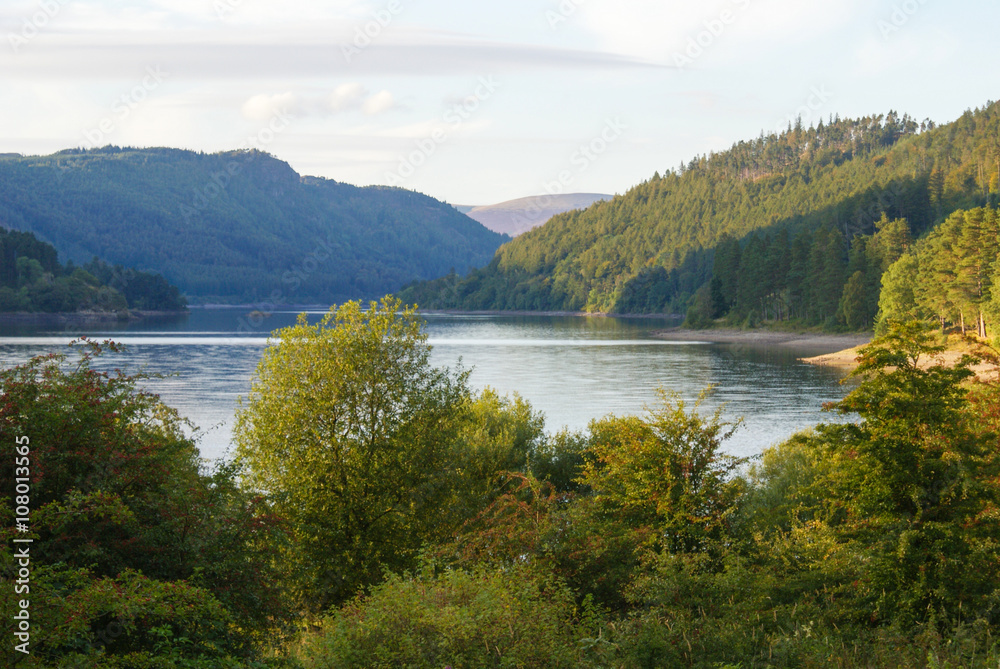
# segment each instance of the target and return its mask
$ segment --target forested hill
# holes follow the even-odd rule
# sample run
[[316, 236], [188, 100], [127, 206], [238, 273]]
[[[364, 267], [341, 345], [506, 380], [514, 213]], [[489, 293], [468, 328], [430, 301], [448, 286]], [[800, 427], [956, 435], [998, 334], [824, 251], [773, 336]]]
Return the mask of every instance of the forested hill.
[[187, 307], [177, 288], [158, 275], [109, 265], [96, 258], [83, 267], [59, 263], [56, 248], [37, 239], [34, 234], [0, 229], [0, 312], [30, 312], [49, 313], [90, 312], [123, 313], [130, 310], [149, 311], [180, 311]]
[[32, 233], [55, 246], [63, 257], [81, 264], [96, 256], [109, 262], [159, 272], [194, 301], [293, 303], [330, 302], [381, 295], [411, 281], [442, 276], [454, 267], [461, 271], [486, 264], [506, 237], [490, 231], [442, 202], [409, 190], [384, 187], [358, 187], [319, 178], [301, 177], [287, 164], [259, 151], [207, 154], [171, 149], [123, 149], [108, 147], [91, 151], [71, 150], [44, 157], [0, 157], [0, 224]]
[[[680, 168], [656, 175], [623, 195], [581, 211], [563, 214], [503, 246], [488, 266], [463, 277], [454, 275], [408, 288], [401, 297], [424, 306], [474, 309], [581, 310], [624, 313], [682, 311], [694, 303], [696, 321], [714, 317], [798, 319], [810, 323], [847, 323], [842, 303], [846, 282], [861, 270], [867, 292], [854, 316], [869, 327], [878, 305], [878, 275], [896, 258], [875, 249], [865, 252], [879, 221], [905, 219], [905, 235], [918, 236], [954, 211], [996, 202], [1000, 172], [1000, 106], [991, 103], [947, 125], [921, 124], [895, 113], [852, 120], [834, 118], [815, 127], [792, 127], [786, 132], [737, 143], [728, 151], [696, 158]], [[724, 275], [713, 277], [715, 248], [730, 245]]]

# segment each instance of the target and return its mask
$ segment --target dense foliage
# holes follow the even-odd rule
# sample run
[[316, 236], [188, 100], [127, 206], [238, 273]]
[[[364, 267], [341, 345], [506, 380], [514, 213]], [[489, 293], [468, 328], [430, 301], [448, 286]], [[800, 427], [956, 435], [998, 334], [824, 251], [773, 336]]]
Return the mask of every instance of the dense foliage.
[[[740, 319], [796, 319], [806, 323], [871, 328], [879, 285], [876, 268], [860, 263], [882, 217], [907, 220], [912, 236], [919, 236], [953, 211], [996, 203], [1000, 186], [1000, 105], [991, 103], [947, 125], [921, 124], [895, 113], [853, 120], [832, 119], [815, 127], [791, 126], [787, 132], [738, 143], [728, 151], [701, 157], [637, 186], [624, 195], [580, 211], [564, 214], [502, 246], [488, 267], [408, 287], [400, 296], [423, 306], [472, 309], [575, 310], [626, 313], [684, 312], [693, 302], [696, 322], [727, 314]], [[731, 284], [733, 276], [753, 275], [743, 288]], [[726, 265], [714, 274], [713, 261]]]
[[698, 289], [687, 313], [687, 324], [696, 327], [709, 324], [715, 319], [725, 316], [728, 322], [752, 325], [762, 320], [789, 320], [829, 326], [845, 325], [852, 330], [871, 329], [877, 312], [881, 278], [891, 263], [898, 259], [911, 243], [911, 231], [906, 219], [889, 220], [884, 214], [875, 224], [875, 233], [854, 237], [847, 259], [843, 255], [842, 237], [832, 228], [822, 228], [815, 233], [803, 231], [792, 240], [784, 229], [772, 237], [753, 233], [744, 248], [732, 237], [724, 237], [716, 248], [710, 282]]
[[993, 290], [1000, 282], [1000, 217], [994, 208], [979, 208], [956, 212], [889, 267], [882, 279], [878, 328], [883, 329], [890, 320], [918, 319], [933, 319], [938, 321], [943, 329], [949, 325], [957, 326], [964, 334], [969, 329], [983, 339], [991, 337], [1000, 341], [1000, 291]]
[[308, 325], [303, 313], [297, 325], [275, 332], [278, 342], [266, 349], [255, 376], [249, 398], [238, 412], [235, 433], [238, 457], [247, 465], [249, 485], [272, 498], [277, 512], [291, 521], [294, 542], [287, 558], [300, 582], [300, 602], [321, 611], [352, 596], [362, 587], [379, 581], [384, 568], [400, 569], [410, 566], [424, 539], [435, 536], [440, 515], [434, 511], [448, 499], [449, 456], [459, 431], [458, 419], [469, 394], [464, 374], [453, 375], [428, 364], [429, 347], [412, 310], [397, 314], [400, 303], [387, 298], [364, 311], [356, 301], [329, 312], [318, 325]]
[[416, 577], [391, 576], [373, 590], [369, 598], [345, 606], [324, 623], [325, 634], [307, 647], [302, 658], [307, 669], [426, 667], [525, 667], [574, 669], [593, 666], [589, 649], [579, 641], [599, 632], [594, 612], [576, 606], [572, 591], [557, 579], [544, 580], [524, 570], [467, 572], [448, 569], [437, 575], [429, 565]]
[[[178, 415], [140, 387], [147, 378], [95, 369], [95, 358], [118, 347], [84, 342], [77, 362], [52, 354], [0, 372], [0, 483], [3, 487], [0, 563], [6, 588], [28, 566], [22, 597], [3, 596], [0, 603], [7, 640], [13, 639], [15, 607], [22, 598], [30, 603], [31, 654], [14, 654], [21, 667], [123, 667], [202, 666], [238, 667], [262, 657], [280, 640], [291, 617], [272, 558], [283, 537], [280, 525], [261, 499], [243, 492], [232, 469], [223, 465], [213, 472], [202, 471], [195, 445]], [[30, 509], [24, 533], [15, 530], [15, 503]], [[13, 494], [16, 476], [29, 491], [20, 499]], [[30, 566], [14, 552], [30, 546]], [[31, 538], [31, 544], [11, 543], [14, 538]]]
[[319, 323], [310, 326], [303, 315], [295, 326], [277, 331], [258, 367], [249, 396], [238, 410], [235, 432], [237, 456], [246, 469], [245, 484], [268, 496], [276, 513], [289, 521], [292, 541], [283, 557], [291, 575], [289, 586], [302, 609], [318, 612], [343, 602], [382, 579], [384, 570], [398, 571], [414, 566], [421, 547], [441, 540], [505, 489], [504, 473], [524, 466], [530, 453], [543, 438], [541, 418], [520, 398], [505, 399], [488, 389], [477, 395], [468, 388], [466, 372], [435, 368], [429, 364], [430, 349], [416, 313], [389, 297], [363, 308], [360, 302], [349, 302], [329, 312]]
[[96, 258], [83, 267], [74, 267], [71, 261], [65, 267], [58, 261], [56, 248], [36, 238], [34, 234], [14, 231], [0, 228], [0, 311], [45, 312], [49, 313], [87, 311], [122, 312], [128, 309], [154, 311], [175, 311], [185, 309], [186, 302], [177, 289], [157, 274], [110, 266]]
[[[572, 491], [540, 479], [530, 470], [551, 471], [552, 443], [515, 478], [522, 483], [504, 492], [411, 574], [390, 579], [328, 616], [319, 632], [306, 636], [301, 656], [308, 667], [570, 666], [593, 667], [993, 667], [1000, 659], [1000, 447], [1000, 389], [993, 383], [968, 384], [970, 359], [950, 368], [933, 362], [941, 348], [920, 324], [892, 325], [886, 335], [861, 351], [857, 387], [831, 409], [857, 415], [858, 423], [821, 425], [765, 452], [749, 472], [720, 450], [735, 426], [699, 414], [668, 394], [644, 417], [609, 417], [592, 422], [580, 459], [579, 441], [559, 438], [582, 486]], [[522, 626], [520, 612], [533, 605], [538, 626]]]
[[173, 149], [122, 149], [108, 147], [92, 151], [71, 150], [44, 157], [0, 157], [0, 221], [12, 228], [32, 232], [55, 245], [61, 255], [80, 264], [96, 256], [115, 264], [159, 272], [192, 299], [242, 303], [295, 304], [377, 296], [415, 279], [435, 278], [454, 268], [464, 270], [487, 263], [505, 237], [485, 229], [450, 206], [414, 192], [398, 188], [376, 187], [360, 188], [328, 180], [299, 176], [285, 163], [259, 151], [229, 152], [209, 155]]
[[[644, 416], [609, 416], [592, 421], [587, 432], [545, 435], [542, 418], [524, 400], [469, 390], [465, 373], [431, 367], [426, 336], [412, 310], [389, 297], [378, 303], [341, 305], [315, 326], [304, 322], [275, 333], [238, 420], [239, 461], [206, 475], [177, 415], [138, 387], [141, 378], [95, 371], [93, 344], [76, 365], [54, 355], [0, 373], [0, 483], [13, 488], [18, 438], [30, 438], [31, 533], [32, 654], [23, 666], [120, 667], [456, 667], [947, 667], [995, 668], [1000, 659], [1000, 391], [997, 380], [972, 379], [969, 356], [949, 367], [937, 361], [939, 336], [920, 322], [885, 322], [886, 334], [860, 350], [857, 382], [843, 400], [828, 407], [855, 419], [818, 426], [766, 451], [752, 464], [725, 454], [725, 441], [738, 427], [666, 393]], [[14, 575], [13, 503], [4, 497], [2, 569]], [[1, 614], [11, 622], [15, 603], [3, 597]], [[1000, 356], [983, 346], [978, 355], [998, 365]], [[304, 623], [295, 639], [286, 635], [295, 621]]]

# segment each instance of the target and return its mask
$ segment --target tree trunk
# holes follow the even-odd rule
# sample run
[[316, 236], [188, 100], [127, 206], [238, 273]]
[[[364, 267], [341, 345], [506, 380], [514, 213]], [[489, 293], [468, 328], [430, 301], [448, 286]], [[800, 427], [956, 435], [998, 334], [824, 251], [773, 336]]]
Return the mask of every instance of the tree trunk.
[[966, 332], [966, 328], [964, 318], [964, 310], [960, 310], [960, 326], [962, 335], [965, 336]]

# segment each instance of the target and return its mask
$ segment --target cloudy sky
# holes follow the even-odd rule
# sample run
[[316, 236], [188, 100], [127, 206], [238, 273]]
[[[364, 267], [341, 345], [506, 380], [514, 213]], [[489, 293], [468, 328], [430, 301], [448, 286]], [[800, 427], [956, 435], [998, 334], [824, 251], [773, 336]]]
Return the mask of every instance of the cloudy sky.
[[290, 163], [298, 172], [358, 184], [396, 184], [458, 204], [485, 204], [551, 191], [616, 193], [692, 157], [777, 128], [801, 113], [807, 123], [828, 115], [859, 116], [895, 110], [942, 123], [998, 97], [999, 5], [995, 0], [527, 0], [476, 2], [471, 0], [4, 0], [0, 7], [0, 152], [47, 154], [64, 148], [100, 146], [170, 146], [211, 152], [255, 145]]

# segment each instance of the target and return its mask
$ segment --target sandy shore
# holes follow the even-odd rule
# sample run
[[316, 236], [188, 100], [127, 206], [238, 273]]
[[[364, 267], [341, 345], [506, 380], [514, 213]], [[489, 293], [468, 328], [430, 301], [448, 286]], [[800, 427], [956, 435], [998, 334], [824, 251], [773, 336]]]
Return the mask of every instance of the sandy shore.
[[673, 329], [656, 332], [654, 336], [668, 340], [693, 341], [707, 341], [715, 343], [740, 344], [758, 346], [778, 346], [797, 349], [822, 357], [866, 344], [871, 340], [872, 334], [854, 333], [850, 334], [804, 333], [758, 330], [714, 329], [700, 330]]
[[[842, 368], [846, 370], [852, 370], [856, 367], [857, 347], [835, 352], [802, 359], [806, 363]], [[952, 350], [946, 350], [933, 359], [925, 360], [920, 366], [925, 367], [935, 364], [942, 363], [947, 366], [953, 366], [962, 356], [964, 352]], [[982, 380], [995, 380], [997, 371], [992, 366], [985, 363], [980, 363], [969, 368]]]
[[856, 346], [842, 350], [801, 359], [805, 362], [812, 364], [836, 367], [842, 367], [846, 369], [854, 369], [857, 365], [856, 360], [860, 346]]

